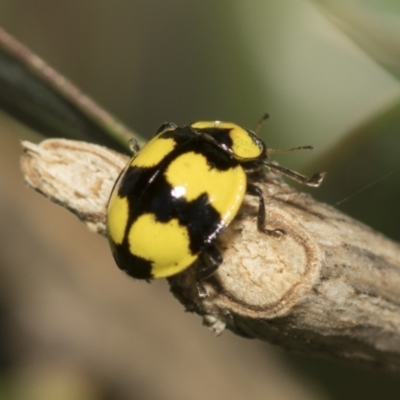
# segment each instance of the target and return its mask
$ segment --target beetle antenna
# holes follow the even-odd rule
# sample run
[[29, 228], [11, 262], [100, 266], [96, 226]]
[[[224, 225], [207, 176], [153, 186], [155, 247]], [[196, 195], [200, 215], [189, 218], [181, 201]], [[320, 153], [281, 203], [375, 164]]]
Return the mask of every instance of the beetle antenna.
[[255, 129], [254, 128], [254, 132], [258, 137], [258, 134], [260, 130], [261, 127], [266, 120], [270, 118], [270, 115], [268, 113], [264, 113], [257, 123]]

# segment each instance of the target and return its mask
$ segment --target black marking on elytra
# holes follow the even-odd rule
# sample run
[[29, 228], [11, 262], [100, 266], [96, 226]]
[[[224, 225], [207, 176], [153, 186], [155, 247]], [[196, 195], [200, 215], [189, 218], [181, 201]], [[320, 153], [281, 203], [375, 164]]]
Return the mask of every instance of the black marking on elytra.
[[128, 196], [130, 216], [129, 214], [128, 230], [138, 217], [144, 214], [149, 213], [154, 215], [156, 220], [162, 223], [166, 223], [173, 219], [177, 219], [180, 225], [187, 228], [190, 240], [190, 249], [192, 254], [196, 254], [203, 249], [206, 244], [211, 242], [215, 237], [216, 233], [220, 231], [222, 227], [220, 223], [221, 219], [221, 215], [211, 204], [207, 193], [202, 193], [194, 200], [188, 201], [182, 197], [178, 198], [171, 196], [172, 186], [168, 183], [163, 175], [159, 174], [153, 181], [153, 184], [147, 186], [144, 192], [139, 192], [139, 196]]
[[227, 128], [223, 129], [215, 127], [211, 127], [209, 128], [200, 128], [202, 129], [192, 128], [195, 130], [202, 133], [207, 134], [213, 137], [218, 143], [223, 145], [231, 149], [233, 145], [233, 143], [232, 139], [229, 134], [232, 129]]
[[[225, 171], [239, 164], [228, 152], [224, 152], [221, 147], [211, 141], [205, 140], [204, 136], [197, 134], [190, 126], [176, 128], [172, 131], [167, 131], [161, 134], [159, 138], [172, 138], [177, 144], [174, 150], [166, 156], [163, 162], [170, 162], [178, 157], [179, 155], [191, 152], [203, 155], [206, 159], [209, 166], [220, 170]], [[221, 140], [227, 140], [227, 145], [232, 146], [232, 141], [228, 134], [229, 130], [227, 130], [225, 134], [221, 136]]]
[[129, 248], [128, 235], [130, 228], [140, 216], [149, 213], [155, 216], [157, 221], [165, 223], [173, 219], [177, 219], [180, 225], [187, 228], [190, 241], [190, 250], [194, 255], [202, 252], [216, 237], [225, 226], [221, 222], [221, 215], [211, 204], [207, 193], [200, 194], [197, 198], [190, 202], [182, 197], [176, 198], [172, 196], [172, 187], [165, 178], [164, 172], [179, 156], [192, 152], [203, 155], [210, 168], [216, 168], [220, 171], [225, 171], [235, 167], [239, 164], [230, 154], [226, 153], [220, 148], [196, 134], [188, 127], [184, 127], [165, 132], [160, 135], [161, 138], [172, 138], [177, 144], [174, 149], [161, 160], [157, 165], [150, 167], [143, 167], [129, 166], [122, 179], [118, 191], [118, 195], [127, 198], [129, 202], [129, 215], [123, 243], [118, 245], [115, 258], [118, 266], [132, 276], [139, 279], [151, 279], [151, 261], [142, 258], [130, 253], [135, 251]]
[[195, 142], [196, 142], [196, 146], [190, 151], [192, 151], [205, 157], [207, 163], [210, 168], [215, 168], [220, 171], [226, 171], [235, 167], [239, 164], [237, 160], [232, 156], [228, 153], [223, 151], [212, 143], [205, 140], [201, 138], [197, 138]]
[[189, 141], [196, 137], [196, 135], [194, 131], [188, 127], [176, 127], [176, 129], [170, 130], [168, 130], [160, 135], [160, 138], [171, 138], [176, 142], [178, 146], [188, 142]]
[[115, 246], [115, 248], [113, 252], [113, 256], [118, 267], [129, 275], [137, 279], [152, 279], [153, 275], [151, 273], [152, 266], [151, 261], [145, 259], [141, 257], [135, 255], [130, 252], [129, 246], [126, 239], [123, 244]]
[[224, 226], [221, 222], [221, 216], [217, 210], [211, 205], [207, 194], [203, 193], [196, 199], [190, 202], [183, 202], [177, 204], [176, 211], [179, 222], [187, 228], [190, 240], [190, 250], [193, 254], [197, 254], [211, 243]]
[[137, 167], [129, 166], [126, 170], [123, 178], [118, 189], [118, 195], [121, 197], [132, 196], [140, 196], [140, 193], [144, 191], [154, 177], [157, 172], [157, 168], [141, 168]]

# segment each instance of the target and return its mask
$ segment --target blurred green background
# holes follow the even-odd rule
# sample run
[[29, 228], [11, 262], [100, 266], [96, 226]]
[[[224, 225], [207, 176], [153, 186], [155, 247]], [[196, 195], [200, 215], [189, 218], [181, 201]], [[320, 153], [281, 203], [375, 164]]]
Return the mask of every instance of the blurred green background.
[[[114, 1], [0, 0], [0, 24], [127, 125], [148, 138], [164, 120], [182, 124], [201, 119], [229, 120], [251, 128], [266, 110], [271, 116], [261, 131], [267, 145], [276, 148], [313, 144], [317, 151], [278, 156], [280, 163], [305, 173], [326, 170], [329, 175], [320, 189], [312, 190], [313, 196], [332, 205], [375, 181], [380, 181], [338, 206], [342, 210], [396, 240], [400, 241], [400, 164], [400, 7], [396, 1], [218, 0], [188, 1], [120, 0]], [[234, 337], [230, 332], [217, 339], [201, 328], [199, 318], [183, 313], [180, 305], [171, 298], [164, 281], [148, 285], [127, 279], [113, 264], [106, 241], [89, 233], [74, 217], [23, 186], [18, 164], [20, 138], [40, 139], [40, 132], [33, 132], [0, 110], [0, 310], [0, 399], [201, 399], [205, 397], [224, 399], [399, 399], [400, 387], [397, 377], [351, 365], [289, 354], [265, 344]]]

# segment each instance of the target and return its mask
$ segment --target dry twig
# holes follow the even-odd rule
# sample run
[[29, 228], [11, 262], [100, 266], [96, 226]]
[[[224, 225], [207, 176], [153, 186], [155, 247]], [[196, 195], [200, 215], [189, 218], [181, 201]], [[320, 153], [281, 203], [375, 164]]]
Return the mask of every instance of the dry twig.
[[[343, 357], [355, 361], [379, 365], [389, 369], [400, 370], [400, 245], [330, 207], [315, 201], [309, 196], [298, 192], [268, 174], [264, 182], [260, 182], [267, 202], [268, 227], [285, 229], [286, 234], [279, 240], [258, 232], [256, 226], [257, 203], [252, 198], [246, 198], [239, 215], [218, 240], [224, 255], [224, 262], [216, 274], [205, 283], [209, 296], [205, 299], [199, 298], [191, 269], [171, 279], [171, 290], [187, 309], [202, 315], [205, 325], [217, 334], [227, 328], [240, 335], [269, 341], [289, 349], [301, 352]], [[23, 143], [22, 169], [27, 183], [48, 198], [71, 210], [93, 231], [105, 235], [105, 207], [113, 184], [126, 161], [126, 157], [99, 146], [81, 142], [51, 139], [36, 145], [27, 142]]]

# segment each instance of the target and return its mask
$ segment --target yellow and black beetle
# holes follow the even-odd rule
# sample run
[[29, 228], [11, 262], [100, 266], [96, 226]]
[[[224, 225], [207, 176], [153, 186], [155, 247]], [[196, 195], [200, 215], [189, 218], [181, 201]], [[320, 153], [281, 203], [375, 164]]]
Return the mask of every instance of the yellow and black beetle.
[[[324, 174], [315, 174], [311, 179], [268, 161], [268, 155], [275, 151], [267, 148], [263, 141], [253, 132], [232, 123], [214, 121], [210, 122], [196, 122], [181, 128], [172, 123], [163, 123], [150, 142], [134, 155], [120, 175], [113, 189], [108, 206], [107, 227], [109, 240], [113, 255], [118, 267], [137, 279], [163, 278], [177, 274], [197, 264], [196, 277], [200, 295], [207, 295], [200, 281], [211, 275], [222, 262], [222, 257], [214, 242], [223, 229], [234, 219], [246, 194], [257, 196], [259, 200], [259, 207], [257, 224], [259, 231], [279, 237], [283, 230], [269, 230], [265, 228], [265, 206], [261, 189], [248, 180], [248, 174], [261, 171], [264, 165], [309, 186], [319, 186]], [[313, 149], [310, 145], [301, 149]]]

